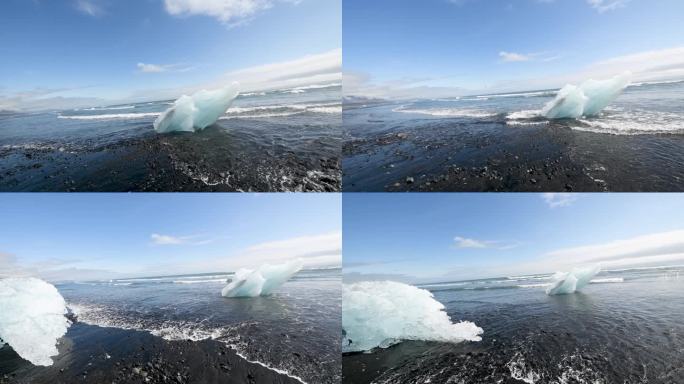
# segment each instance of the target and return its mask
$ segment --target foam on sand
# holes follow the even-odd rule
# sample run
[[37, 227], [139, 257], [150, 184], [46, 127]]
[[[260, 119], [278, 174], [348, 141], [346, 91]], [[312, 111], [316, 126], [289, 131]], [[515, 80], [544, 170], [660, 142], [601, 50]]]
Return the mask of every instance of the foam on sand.
[[242, 269], [238, 270], [230, 283], [222, 289], [222, 296], [227, 297], [253, 297], [269, 295], [302, 269], [302, 264], [301, 260], [295, 260], [284, 264], [274, 265], [265, 264], [255, 270], [247, 269]]
[[229, 86], [215, 90], [202, 90], [195, 93], [191, 96], [184, 95], [175, 101], [172, 106], [160, 115], [154, 122], [154, 127], [157, 132], [162, 133], [177, 131], [181, 131], [192, 132], [203, 129], [213, 124], [224, 114], [238, 94], [238, 84], [234, 83]]
[[64, 316], [67, 312], [65, 301], [54, 286], [39, 279], [38, 278], [8, 278], [0, 279], [0, 339], [11, 346], [23, 359], [30, 361], [33, 365], [49, 366], [53, 364], [51, 357], [58, 354], [57, 346], [57, 340], [66, 333], [71, 322]]
[[404, 340], [420, 340], [458, 343], [464, 341], [480, 341], [483, 330], [470, 321], [453, 322], [445, 311], [444, 305], [434, 299], [433, 294], [427, 290], [401, 283], [388, 281], [374, 281], [372, 282], [361, 282], [343, 285], [343, 304], [342, 319], [343, 333], [342, 348], [343, 352], [367, 351], [377, 347], [385, 348]]
[[579, 86], [568, 84], [559, 91], [554, 100], [546, 104], [542, 110], [542, 115], [550, 119], [575, 118], [596, 116], [606, 107], [619, 96], [622, 92], [630, 83], [631, 75], [628, 71], [622, 74], [606, 80], [596, 80], [590, 79], [586, 81]]
[[575, 268], [570, 272], [557, 272], [553, 277], [553, 281], [545, 292], [549, 295], [556, 295], [573, 293], [590, 283], [594, 276], [600, 272], [600, 265], [582, 268]]

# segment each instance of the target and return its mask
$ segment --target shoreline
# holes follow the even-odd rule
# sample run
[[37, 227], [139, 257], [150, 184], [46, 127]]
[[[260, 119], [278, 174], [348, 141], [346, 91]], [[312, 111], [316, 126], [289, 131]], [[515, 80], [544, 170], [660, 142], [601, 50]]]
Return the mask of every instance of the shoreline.
[[89, 384], [112, 383], [174, 383], [178, 384], [201, 383], [213, 384], [232, 383], [257, 383], [302, 384], [303, 382], [288, 374], [269, 368], [264, 364], [247, 360], [225, 344], [217, 340], [185, 341], [169, 341], [144, 331], [102, 327], [76, 322], [69, 329], [58, 345], [59, 354], [53, 358], [54, 364], [48, 367], [38, 367], [20, 358], [14, 351], [7, 347], [0, 349], [0, 384], [27, 383], [65, 384], [77, 382]]
[[468, 121], [425, 119], [415, 119], [393, 125], [373, 126], [371, 122], [362, 122], [356, 127], [346, 127], [345, 140], [343, 148], [343, 187], [344, 191], [393, 192], [401, 191], [438, 192], [485, 192], [489, 191], [528, 192], [674, 191], [684, 188], [684, 172], [676, 165], [684, 162], [684, 138], [680, 135], [615, 135], [576, 130], [561, 122], [552, 125], [512, 127], [501, 121], [482, 120]]
[[[156, 134], [144, 123], [133, 129], [148, 130], [140, 136], [100, 143], [95, 139], [71, 143], [57, 142], [38, 145], [0, 145], [0, 191], [12, 192], [33, 191], [58, 192], [82, 192], [115, 191], [160, 192], [172, 190], [182, 192], [240, 192], [257, 190], [267, 192], [309, 191], [314, 192], [339, 192], [341, 188], [341, 177], [339, 151], [326, 154], [315, 154], [337, 138], [321, 136], [300, 148], [280, 145], [274, 147], [249, 131], [259, 129], [251, 122], [238, 129], [213, 126], [197, 133], [182, 133]], [[210, 156], [205, 154], [209, 142], [217, 143], [217, 148]], [[263, 157], [245, 160], [254, 153], [262, 153]], [[260, 128], [267, 135], [272, 134], [273, 128]]]

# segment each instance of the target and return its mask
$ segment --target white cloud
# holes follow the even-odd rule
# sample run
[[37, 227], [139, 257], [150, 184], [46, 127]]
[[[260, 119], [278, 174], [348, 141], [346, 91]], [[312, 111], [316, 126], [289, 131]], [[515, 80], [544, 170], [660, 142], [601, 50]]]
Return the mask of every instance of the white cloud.
[[561, 55], [548, 52], [524, 53], [516, 53], [501, 51], [499, 54], [500, 60], [503, 62], [515, 62], [538, 61], [549, 62], [557, 60], [561, 58]]
[[[198, 256], [189, 261], [180, 261], [161, 265], [161, 264], [154, 265], [154, 271], [147, 267], [137, 274], [142, 275], [147, 275], [151, 273], [164, 274], [189, 273], [198, 273], [222, 271], [234, 271], [240, 268], [255, 268], [265, 264], [280, 264], [300, 258], [305, 268], [318, 267], [338, 267], [342, 265], [342, 236], [340, 231], [295, 237], [258, 243], [241, 249], [227, 250], [223, 253], [205, 256]], [[171, 239], [164, 239], [161, 241], [175, 241], [175, 237]]]
[[180, 88], [148, 90], [137, 92], [125, 101], [147, 101], [176, 98], [183, 94], [190, 94], [202, 89], [212, 89], [236, 82], [240, 83], [239, 88], [241, 93], [262, 91], [278, 89], [287, 89], [312, 85], [340, 84], [342, 80], [342, 56], [341, 49], [335, 49], [324, 53], [309, 55], [295, 59], [229, 71], [211, 82]]
[[204, 238], [204, 237], [196, 235], [188, 236], [177, 236], [158, 234], [154, 233], [150, 237], [152, 244], [157, 245], [202, 245], [211, 243], [213, 239]]
[[149, 73], [156, 73], [163, 72], [167, 71], [167, 67], [162, 65], [148, 64], [142, 63], [138, 63], [137, 66], [140, 72]]
[[543, 193], [541, 196], [544, 201], [550, 208], [565, 207], [569, 206], [575, 202], [578, 198], [578, 195], [570, 193]]
[[0, 94], [0, 111], [42, 110], [55, 109], [66, 109], [100, 105], [104, 102], [102, 99], [91, 97], [66, 97], [59, 94], [67, 92], [72, 92], [80, 88], [36, 88], [32, 90], [18, 92], [10, 94]]
[[587, 2], [591, 7], [595, 9], [600, 13], [605, 13], [603, 12], [614, 10], [625, 6], [630, 0], [587, 0]]
[[94, 16], [95, 17], [103, 15], [105, 12], [103, 6], [94, 0], [77, 0], [75, 4], [76, 9], [81, 12], [90, 16]]
[[499, 51], [499, 56], [503, 62], [520, 62], [527, 61], [531, 60], [531, 56], [526, 54], [514, 53], [510, 52], [502, 51], [500, 53]]
[[94, 280], [98, 279], [111, 278], [116, 275], [114, 272], [105, 270], [97, 269], [81, 268], [74, 266], [78, 264], [81, 260], [64, 260], [51, 258], [31, 263], [20, 263], [18, 259], [13, 255], [0, 252], [0, 278], [7, 277], [39, 277], [48, 281], [61, 281], [77, 279], [82, 280]]
[[254, 245], [249, 247], [240, 253], [238, 257], [232, 262], [237, 263], [249, 263], [246, 265], [252, 265], [270, 262], [282, 262], [297, 258], [301, 258], [307, 266], [337, 266], [341, 265], [342, 259], [342, 232], [331, 232], [331, 233], [309, 236], [304, 236], [281, 240], [266, 242]]
[[255, 14], [273, 7], [278, 2], [283, 2], [297, 4], [300, 0], [165, 0], [165, 9], [169, 14], [178, 16], [189, 15], [204, 15], [213, 17], [228, 25], [238, 25], [250, 20]]
[[519, 242], [508, 243], [504, 243], [500, 241], [480, 240], [458, 236], [454, 237], [454, 244], [456, 248], [488, 248], [500, 250], [507, 250], [511, 249], [516, 248], [521, 245]]
[[174, 72], [186, 72], [194, 68], [180, 64], [152, 64], [139, 62], [137, 65], [138, 71], [142, 73], [151, 73]]
[[487, 248], [490, 242], [486, 242], [473, 239], [456, 236], [454, 238], [455, 246], [459, 248]]
[[[135, 91], [126, 97], [106, 100], [101, 98], [64, 96], [60, 95], [66, 92], [74, 93], [81, 88], [47, 89], [42, 88], [3, 95], [0, 88], [0, 110], [20, 111], [27, 110], [70, 109], [132, 102], [151, 101], [176, 98], [183, 94], [190, 94], [202, 89], [214, 89], [236, 81], [240, 83], [240, 92], [256, 92], [277, 89], [283, 89], [322, 84], [340, 84], [342, 80], [342, 57], [340, 48], [321, 53], [303, 56], [295, 59], [229, 71], [222, 76], [209, 83], [197, 84], [191, 86]], [[161, 65], [138, 63], [138, 70], [143, 73], [141, 65], [148, 69], [147, 73], [160, 73], [153, 70], [157, 67], [173, 72], [185, 72], [194, 68], [183, 64], [175, 64]]]
[[413, 79], [405, 78], [392, 81], [379, 82], [374, 82], [369, 75], [361, 72], [344, 71], [343, 90], [345, 96], [359, 96], [369, 98], [381, 98], [410, 99], [419, 97], [426, 98], [443, 98], [462, 95], [467, 93], [466, 89], [450, 86], [441, 86], [425, 85], [425, 82], [433, 81], [436, 79]]
[[633, 237], [604, 243], [567, 248], [552, 251], [545, 255], [545, 260], [556, 263], [571, 263], [576, 264], [599, 263], [607, 267], [611, 267], [679, 261], [684, 261], [684, 230], [671, 231]]

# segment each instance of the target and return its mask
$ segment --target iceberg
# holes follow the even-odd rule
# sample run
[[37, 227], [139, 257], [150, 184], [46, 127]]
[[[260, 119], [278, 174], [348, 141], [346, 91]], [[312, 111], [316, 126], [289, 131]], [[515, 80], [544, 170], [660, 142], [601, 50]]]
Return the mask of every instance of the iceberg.
[[385, 348], [405, 340], [415, 340], [436, 341], [456, 343], [466, 341], [480, 341], [483, 330], [472, 322], [464, 321], [453, 323], [445, 310], [445, 306], [433, 298], [433, 294], [427, 290], [401, 283], [389, 281], [369, 281], [343, 285], [342, 308], [342, 326], [343, 330], [342, 345], [343, 352], [368, 351], [377, 347]]
[[568, 84], [561, 89], [553, 100], [546, 104], [542, 110], [542, 115], [550, 119], [575, 118], [596, 116], [606, 107], [619, 96], [624, 89], [629, 85], [632, 73], [626, 72], [622, 74], [606, 80], [596, 80], [590, 79], [584, 82], [579, 86]]
[[583, 268], [575, 268], [570, 272], [557, 272], [552, 278], [553, 280], [550, 286], [546, 290], [547, 295], [556, 295], [573, 293], [590, 283], [593, 277], [599, 273], [601, 269], [597, 264], [596, 266]]
[[255, 270], [249, 269], [241, 269], [236, 272], [234, 277], [230, 283], [222, 289], [222, 296], [234, 298], [237, 297], [250, 297], [265, 296], [269, 295], [302, 269], [302, 264], [301, 260], [296, 260], [288, 263], [277, 265], [273, 265], [265, 264]]
[[65, 301], [54, 286], [37, 278], [20, 277], [22, 278], [0, 278], [0, 348], [3, 343], [9, 344], [23, 359], [30, 361], [33, 365], [49, 366], [53, 364], [51, 357], [58, 354], [57, 345], [58, 339], [64, 335], [71, 323], [65, 316], [67, 310]]
[[218, 90], [202, 90], [195, 93], [191, 96], [183, 95], [174, 102], [172, 106], [162, 113], [153, 123], [155, 130], [159, 133], [165, 133], [179, 131], [192, 132], [203, 129], [213, 124], [224, 114], [238, 94], [238, 83], [234, 83]]

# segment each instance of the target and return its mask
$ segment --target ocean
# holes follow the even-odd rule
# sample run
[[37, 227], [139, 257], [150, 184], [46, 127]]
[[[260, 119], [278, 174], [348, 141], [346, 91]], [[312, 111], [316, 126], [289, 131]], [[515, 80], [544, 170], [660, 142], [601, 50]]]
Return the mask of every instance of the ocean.
[[[218, 273], [121, 279], [106, 281], [74, 282], [58, 284], [56, 286], [77, 318], [77, 324], [119, 329], [144, 331], [169, 341], [189, 340], [194, 343], [210, 340], [218, 341], [248, 361], [306, 383], [338, 383], [341, 375], [339, 338], [341, 305], [340, 293], [341, 281], [341, 269], [302, 270], [270, 296], [250, 298], [226, 298], [221, 296], [221, 290], [233, 273]], [[141, 344], [151, 350], [154, 343], [148, 341]], [[179, 359], [184, 356], [166, 356], [167, 360]], [[100, 354], [108, 353], [106, 344]], [[32, 368], [36, 372], [42, 368]]]
[[340, 191], [341, 105], [341, 84], [324, 84], [316, 86], [241, 94], [216, 124], [194, 133], [156, 134], [152, 124], [158, 115], [171, 106], [173, 100], [104, 106], [80, 109], [31, 113], [3, 112], [0, 116], [0, 191], [316, 191]]
[[595, 276], [591, 284], [574, 294], [551, 296], [545, 294], [545, 287], [551, 280], [551, 274], [516, 276], [478, 280], [433, 283], [418, 286], [432, 291], [436, 300], [444, 304], [452, 321], [470, 320], [483, 329], [482, 341], [455, 343], [405, 341], [385, 349], [376, 349], [369, 353], [346, 354], [343, 358], [343, 383], [558, 383], [684, 383], [684, 295], [684, 266], [603, 271]]
[[641, 191], [681, 191], [684, 187], [684, 88], [684, 81], [676, 82], [632, 84], [597, 117], [574, 119], [549, 120], [540, 115], [542, 107], [556, 96], [557, 90], [549, 90], [424, 100], [390, 101], [346, 98], [344, 108], [343, 181], [345, 191]]

